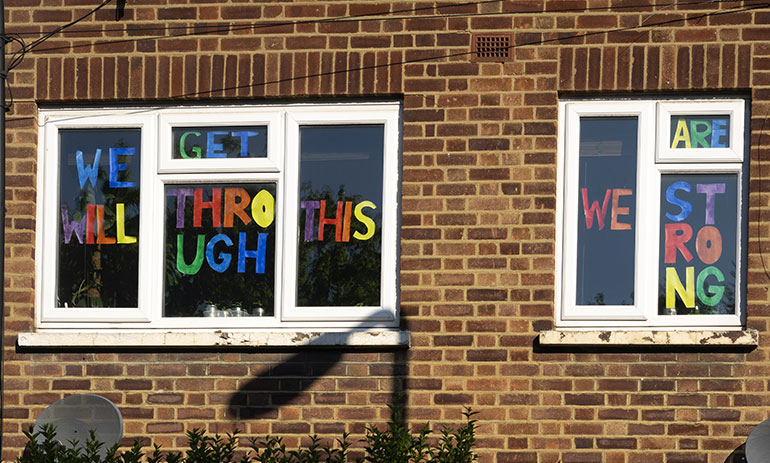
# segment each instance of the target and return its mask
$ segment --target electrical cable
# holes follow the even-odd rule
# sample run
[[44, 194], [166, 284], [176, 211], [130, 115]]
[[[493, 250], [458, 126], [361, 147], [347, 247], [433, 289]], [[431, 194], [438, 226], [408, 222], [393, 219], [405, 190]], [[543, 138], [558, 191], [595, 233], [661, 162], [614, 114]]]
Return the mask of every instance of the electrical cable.
[[86, 13], [86, 14], [64, 25], [60, 26], [53, 30], [47, 33], [42, 37], [30, 43], [28, 47], [26, 47], [26, 52], [29, 52], [49, 38], [58, 33], [82, 21], [98, 11], [104, 7], [113, 0], [104, 0], [100, 5]]
[[[173, 98], [186, 98], [208, 94], [289, 82], [310, 78], [321, 77], [351, 72], [375, 69], [429, 61], [472, 55], [474, 51], [464, 51], [462, 52], [418, 58], [391, 63], [387, 63], [323, 72], [297, 77], [284, 78], [266, 82], [233, 86], [173, 96]], [[628, 31], [637, 29], [654, 28], [660, 26], [710, 17], [737, 13], [770, 7], [768, 2], [737, 9], [721, 10], [683, 18], [674, 18], [652, 23], [604, 30], [600, 30], [521, 43], [514, 44], [499, 48], [509, 50], [517, 48], [588, 37], [596, 35]]]
[[[574, 13], [595, 10], [608, 10], [637, 8], [704, 5], [714, 3], [739, 3], [739, 0], [698, 0], [689, 2], [678, 2], [625, 5], [609, 7], [575, 8], [570, 8], [558, 10], [474, 13], [439, 14], [433, 15], [376, 17], [370, 17], [366, 18], [354, 16], [286, 22], [255, 23], [243, 25], [213, 26], [184, 26], [187, 28], [192, 27], [206, 30], [197, 30], [178, 34], [162, 35], [124, 39], [96, 41], [71, 45], [66, 45], [43, 48], [39, 50], [49, 52], [63, 50], [71, 50], [102, 45], [109, 45], [176, 38], [207, 35], [240, 31], [318, 23], [337, 23], [399, 20], [469, 18], [474, 17], [506, 16], [526, 14]], [[505, 0], [487, 0], [496, 2]], [[429, 7], [435, 9], [439, 7]]]
[[2, 109], [6, 112], [9, 112], [13, 104], [13, 97], [11, 85], [10, 86], [9, 80], [6, 75], [5, 82], [5, 86], [8, 92], [8, 102], [6, 102], [5, 107]]
[[19, 48], [12, 56], [5, 68], [1, 71], [10, 99], [3, 109], [5, 112], [9, 111], [13, 103], [12, 89], [8, 77], [10, 72], [21, 64], [25, 55], [54, 35], [63, 31], [70, 27], [75, 25], [89, 17], [110, 3], [113, 0], [104, 0], [100, 5], [78, 18], [47, 33], [42, 37], [34, 41], [27, 45], [19, 34], [4, 34], [0, 39], [4, 41], [4, 45], [13, 42], [19, 43]]
[[[205, 34], [215, 32], [224, 32], [272, 27], [280, 27], [318, 23], [351, 22], [366, 22], [382, 20], [396, 20], [425, 19], [443, 17], [459, 17], [537, 14], [546, 14], [601, 11], [647, 8], [661, 8], [697, 6], [712, 3], [740, 3], [742, 0], [698, 0], [678, 2], [637, 4], [542, 10], [525, 10], [506, 12], [466, 13], [392, 17], [382, 18], [383, 16], [427, 10], [433, 10], [504, 2], [510, 0], [484, 0], [486, 1], [469, 2], [446, 5], [415, 8], [373, 13], [307, 20], [259, 23], [254, 23], [243, 25], [199, 25], [136, 27], [127, 26], [119, 28], [103, 28], [98, 31], [90, 30], [77, 30], [59, 31], [63, 33], [85, 33], [163, 31], [196, 29], [196, 34]], [[38, 35], [44, 32], [17, 32], [24, 35]], [[201, 29], [212, 29], [212, 31], [201, 31]], [[187, 36], [179, 35], [170, 37]]]
[[[434, 10], [440, 7], [432, 6], [427, 7], [407, 8], [399, 10], [378, 12], [379, 13], [368, 13], [330, 18], [324, 18], [309, 20], [278, 22], [265, 26], [266, 27], [282, 26], [332, 22], [340, 20], [370, 17], [412, 12], [417, 12], [425, 10]], [[215, 25], [209, 26], [193, 25], [195, 26], [171, 26], [149, 27], [132, 27], [128, 26], [119, 28], [106, 28], [99, 31], [82, 31], [74, 30], [69, 32], [76, 33], [91, 32], [125, 32], [148, 31], [158, 30], [197, 29], [209, 27], [223, 27]], [[466, 6], [478, 5], [503, 2], [509, 0], [483, 0], [479, 1], [443, 5], [439, 8], [456, 8]], [[42, 32], [24, 32], [25, 35], [37, 35]], [[725, 1], [741, 1], [739, 0], [722, 0]], [[260, 24], [252, 23], [252, 26]]]
[[10, 39], [7, 43], [14, 42], [19, 43], [19, 49], [13, 54], [7, 67], [7, 72], [9, 72], [17, 67], [22, 61], [25, 54], [26, 45], [22, 37], [15, 35], [6, 36]]

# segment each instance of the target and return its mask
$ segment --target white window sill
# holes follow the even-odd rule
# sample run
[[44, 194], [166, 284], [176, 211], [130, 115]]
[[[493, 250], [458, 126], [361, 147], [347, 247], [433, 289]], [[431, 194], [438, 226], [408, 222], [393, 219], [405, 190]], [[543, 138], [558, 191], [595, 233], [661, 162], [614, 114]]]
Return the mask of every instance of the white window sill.
[[19, 347], [51, 348], [86, 347], [118, 347], [123, 348], [146, 347], [169, 347], [173, 348], [186, 347], [290, 347], [313, 346], [322, 347], [345, 346], [372, 347], [409, 346], [409, 335], [408, 331], [390, 330], [325, 331], [255, 331], [218, 330], [205, 332], [175, 331], [44, 331], [20, 333], [17, 340]]
[[657, 330], [558, 330], [540, 331], [539, 336], [539, 345], [564, 346], [572, 345], [577, 346], [585, 345], [590, 346], [653, 346], [657, 345], [680, 346], [758, 346], [758, 330], [749, 329], [744, 331], [712, 330], [673, 330], [669, 331]]

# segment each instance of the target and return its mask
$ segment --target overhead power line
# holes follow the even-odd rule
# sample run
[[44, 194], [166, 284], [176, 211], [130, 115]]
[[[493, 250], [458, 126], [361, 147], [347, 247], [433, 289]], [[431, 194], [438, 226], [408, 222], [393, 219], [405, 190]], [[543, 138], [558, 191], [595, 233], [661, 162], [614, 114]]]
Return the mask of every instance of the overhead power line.
[[75, 25], [84, 20], [90, 16], [94, 14], [101, 9], [111, 2], [113, 0], [104, 0], [100, 5], [78, 18], [64, 25], [58, 27], [42, 36], [42, 37], [32, 42], [26, 47], [27, 53], [54, 35], [61, 32], [70, 27]]
[[[571, 8], [485, 13], [464, 13], [392, 17], [388, 14], [433, 10], [441, 8], [498, 3], [511, 0], [485, 0], [442, 6], [422, 7], [377, 13], [279, 23], [265, 23], [220, 27], [215, 29], [178, 34], [86, 43], [60, 47], [36, 48], [43, 42], [54, 35], [62, 32], [87, 18], [113, 0], [105, 0], [102, 4], [75, 20], [51, 31], [29, 45], [25, 45], [20, 36], [12, 39], [21, 45], [11, 61], [14, 67], [20, 63], [26, 53], [35, 49], [39, 51], [54, 51], [110, 44], [158, 40], [172, 38], [213, 34], [217, 32], [229, 32], [246, 29], [254, 29], [292, 25], [315, 23], [386, 20], [406, 20], [432, 18], [443, 18], [557, 13], [561, 13], [651, 8], [690, 7], [711, 4], [744, 3], [736, 0], [701, 0], [609, 6], [603, 7]], [[650, 28], [682, 22], [699, 20], [707, 17], [731, 14], [770, 7], [770, 3], [751, 3], [743, 6], [694, 15], [690, 12], [678, 11], [686, 16], [657, 22], [619, 28], [599, 30], [510, 45], [508, 49], [576, 39], [597, 35]], [[254, 87], [351, 72], [367, 70], [472, 55], [471, 50], [458, 53], [439, 55], [416, 59], [330, 71], [271, 81], [216, 89], [181, 95], [177, 97], [186, 97]]]
[[[410, 20], [440, 18], [448, 19], [462, 17], [472, 18], [477, 17], [506, 16], [540, 14], [569, 13], [577, 13], [595, 11], [607, 11], [651, 8], [690, 7], [710, 4], [733, 3], [743, 3], [737, 0], [700, 0], [680, 2], [650, 3], [643, 3], [628, 5], [540, 10], [526, 10], [506, 12], [458, 13], [443, 13], [431, 15], [407, 16], [393, 16], [394, 13], [414, 12], [425, 10], [437, 10], [449, 7], [455, 7], [493, 3], [498, 3], [512, 0], [485, 0], [438, 7], [438, 6], [425, 7], [387, 12], [305, 20], [278, 22], [264, 22], [244, 24], [180, 26], [185, 32], [176, 34], [160, 35], [111, 40], [94, 41], [69, 45], [54, 46], [37, 50], [49, 52], [55, 51], [94, 47], [102, 45], [111, 45], [197, 36], [213, 35], [246, 30], [253, 30], [311, 24], [379, 21], [402, 20]], [[172, 26], [161, 30], [171, 30]], [[86, 31], [92, 33], [100, 31]], [[138, 27], [138, 31], [144, 30]]]
[[[682, 18], [675, 18], [633, 26], [610, 29], [605, 29], [526, 42], [514, 44], [500, 48], [509, 50], [529, 46], [534, 46], [549, 43], [559, 42], [599, 35], [643, 29], [649, 29], [667, 25], [689, 21], [695, 21], [705, 18], [732, 14], [766, 8], [770, 8], [770, 3], [767, 2], [744, 7], [709, 12]], [[295, 81], [300, 80], [374, 69], [398, 66], [472, 55], [474, 51], [465, 51], [454, 53], [437, 55], [394, 62], [348, 68], [274, 80], [258, 83], [239, 85], [173, 96], [175, 98], [186, 98], [208, 94], [217, 93]]]
[[[197, 34], [276, 27], [337, 22], [364, 22], [386, 20], [420, 19], [442, 17], [519, 15], [624, 10], [628, 10], [644, 8], [669, 8], [673, 6], [687, 7], [718, 3], [741, 3], [741, 0], [701, 0], [630, 4], [577, 8], [535, 9], [504, 12], [442, 14], [434, 15], [406, 16], [392, 16], [397, 14], [410, 13], [431, 10], [441, 10], [494, 3], [512, 2], [516, 0], [483, 0], [485, 1], [468, 2], [436, 6], [430, 6], [335, 17], [305, 20], [258, 22], [236, 25], [198, 24], [194, 25], [142, 26], [128, 26], [117, 28], [103, 28], [98, 30], [88, 29], [70, 29], [59, 33], [87, 34], [111, 32], [141, 32], [182, 30], [193, 31]], [[24, 36], [33, 36], [47, 33], [44, 32], [19, 31], [15, 35]]]

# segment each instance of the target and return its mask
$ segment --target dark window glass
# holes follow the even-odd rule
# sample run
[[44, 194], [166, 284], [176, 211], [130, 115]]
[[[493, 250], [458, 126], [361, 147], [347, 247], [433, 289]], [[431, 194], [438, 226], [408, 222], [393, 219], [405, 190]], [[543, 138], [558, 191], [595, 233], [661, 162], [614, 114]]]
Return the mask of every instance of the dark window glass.
[[672, 116], [670, 130], [670, 148], [674, 149], [687, 148], [725, 148], [730, 147], [730, 120], [729, 116], [723, 115], [714, 115], [712, 116], [704, 115], [702, 116]]
[[635, 261], [635, 222], [637, 154], [637, 119], [633, 117], [615, 117], [611, 118], [581, 118], [579, 166], [578, 218], [576, 305], [632, 305], [634, 301]]
[[140, 162], [141, 130], [66, 129], [60, 131], [60, 160], [57, 293], [57, 307], [138, 307], [138, 266]]
[[176, 127], [172, 129], [173, 141], [173, 159], [231, 158], [258, 158], [267, 156], [267, 126], [228, 126], [226, 127]]
[[738, 177], [734, 174], [664, 174], [661, 183], [661, 219], [659, 265], [659, 314], [735, 314], [735, 286], [737, 215], [736, 211]]
[[276, 187], [274, 183], [228, 184], [221, 183], [201, 184], [167, 185], [165, 191], [166, 196], [165, 221], [165, 274], [164, 317], [273, 315], [274, 311], [275, 253], [275, 213]]
[[300, 128], [300, 197], [297, 278], [297, 306], [375, 306], [380, 304], [382, 199], [384, 127], [380, 125], [365, 126], [308, 126]]

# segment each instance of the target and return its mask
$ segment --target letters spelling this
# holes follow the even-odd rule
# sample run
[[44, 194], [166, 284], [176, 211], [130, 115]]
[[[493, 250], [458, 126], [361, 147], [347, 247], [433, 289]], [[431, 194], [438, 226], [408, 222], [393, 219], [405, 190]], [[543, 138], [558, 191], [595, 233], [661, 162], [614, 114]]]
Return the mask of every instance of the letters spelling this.
[[726, 148], [728, 142], [722, 139], [729, 140], [729, 119], [725, 118], [715, 119], [690, 119], [688, 124], [686, 118], [680, 118], [676, 121], [676, 126], [671, 145], [671, 149], [685, 148]]
[[[86, 209], [86, 215], [82, 217], [80, 221], [70, 220], [69, 210], [66, 204], [61, 205], [61, 213], [64, 232], [64, 243], [69, 244], [74, 233], [79, 243], [91, 244], [129, 244], [136, 243], [136, 237], [125, 235], [125, 203], [115, 203], [116, 237], [107, 237], [104, 228], [105, 205], [87, 204]], [[135, 155], [135, 147], [122, 147], [120, 148], [109, 148], [109, 188], [133, 188], [137, 185], [133, 182], [118, 180], [119, 172], [127, 170], [127, 164], [121, 161], [122, 157]], [[77, 171], [80, 189], [83, 190], [89, 182], [92, 188], [96, 188], [100, 161], [102, 153], [102, 149], [96, 149], [93, 162], [90, 166], [85, 164], [83, 152], [77, 149], [75, 153]]]
[[[696, 234], [695, 251], [701, 262], [708, 265], [699, 272], [696, 283], [693, 265], [685, 268], [686, 287], [682, 283], [675, 266], [666, 266], [666, 308], [674, 308], [677, 293], [687, 308], [694, 308], [696, 291], [699, 300], [709, 306], [714, 306], [721, 302], [725, 289], [723, 284], [707, 284], [706, 279], [713, 276], [719, 283], [724, 283], [725, 279], [722, 271], [714, 265], [722, 256], [722, 234], [715, 225], [716, 195], [726, 193], [726, 183], [695, 184], [696, 193], [705, 195], [705, 223]], [[679, 181], [669, 186], [666, 191], [666, 200], [669, 204], [680, 207], [680, 212], [675, 215], [666, 212], [666, 217], [675, 223], [666, 223], [664, 229], [664, 263], [675, 264], [679, 253], [689, 263], [694, 256], [687, 246], [693, 235], [692, 225], [684, 222], [693, 210], [693, 204], [676, 196], [677, 191], [691, 192], [692, 188], [689, 182]]]

